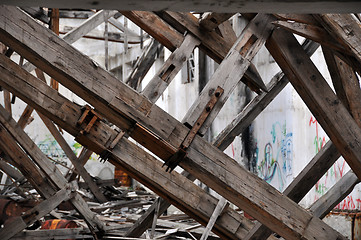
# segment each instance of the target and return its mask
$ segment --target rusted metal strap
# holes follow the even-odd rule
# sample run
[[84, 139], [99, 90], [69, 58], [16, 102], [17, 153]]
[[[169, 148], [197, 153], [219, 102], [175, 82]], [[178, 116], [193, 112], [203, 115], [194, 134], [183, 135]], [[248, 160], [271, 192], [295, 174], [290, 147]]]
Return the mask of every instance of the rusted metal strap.
[[205, 121], [211, 112], [213, 108], [220, 98], [224, 91], [221, 87], [218, 86], [216, 90], [214, 92], [211, 98], [205, 107], [195, 123], [185, 138], [177, 151], [168, 159], [164, 162], [163, 167], [166, 165], [167, 167], [166, 172], [170, 172], [186, 157], [187, 153], [186, 151], [192, 142]]
[[84, 123], [86, 123], [86, 127], [80, 131], [80, 134], [84, 134], [89, 133], [89, 132], [97, 120], [102, 120], [102, 117], [92, 109], [89, 105], [86, 105], [82, 108], [83, 112], [77, 123], [77, 125], [81, 126]]

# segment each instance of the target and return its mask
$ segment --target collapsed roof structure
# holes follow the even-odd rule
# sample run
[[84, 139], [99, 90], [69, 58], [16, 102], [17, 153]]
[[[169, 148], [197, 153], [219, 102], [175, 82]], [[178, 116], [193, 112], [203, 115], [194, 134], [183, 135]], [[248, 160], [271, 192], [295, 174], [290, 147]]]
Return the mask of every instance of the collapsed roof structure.
[[[119, 2], [123, 5], [110, 5], [115, 1], [87, 3], [65, 1], [62, 6], [68, 7], [121, 9], [120, 13], [135, 23], [165, 47], [173, 52], [142, 92], [136, 90], [155, 58], [146, 58], [137, 66], [136, 73], [124, 83], [70, 45], [104, 20], [104, 14], [110, 17], [119, 11], [100, 11], [78, 28], [60, 38], [18, 7], [4, 5], [0, 7], [0, 42], [6, 46], [0, 56], [0, 85], [29, 105], [17, 123], [6, 108], [0, 107], [0, 147], [3, 159], [17, 168], [44, 199], [41, 203], [5, 225], [0, 231], [1, 239], [8, 239], [48, 213], [64, 201], [69, 200], [86, 221], [95, 238], [101, 238], [108, 229], [89, 208], [70, 181], [52, 164], [24, 131], [27, 119], [35, 109], [49, 128], [95, 196], [101, 203], [106, 200], [83, 166], [90, 154], [85, 153], [77, 158], [62, 137], [55, 124], [69, 133], [81, 144], [123, 170], [162, 197], [158, 212], [156, 204], [127, 232], [127, 236], [138, 237], [151, 225], [155, 211], [160, 215], [171, 203], [203, 225], [213, 221], [212, 231], [223, 239], [275, 239], [274, 232], [286, 239], [347, 239], [320, 220], [350, 192], [361, 177], [361, 132], [359, 75], [361, 71], [361, 32], [360, 15], [348, 13], [361, 10], [357, 1], [334, 1], [321, 7], [322, 1], [311, 3], [266, 1], [257, 6], [260, 13], [251, 15], [257, 3], [253, 1], [229, 2], [203, 1], [198, 2], [188, 1], [150, 4], [144, 1]], [[232, 142], [262, 111], [288, 83], [290, 82], [331, 139], [282, 193], [241, 166], [223, 152]], [[181, 122], [155, 104], [196, 47], [220, 64], [208, 83]], [[238, 115], [212, 143], [202, 138], [240, 80], [258, 95]], [[352, 169], [325, 195], [307, 210], [297, 204], [316, 183], [341, 154]], [[266, 47], [283, 72], [276, 75], [266, 87], [252, 60], [262, 46]], [[164, 10], [181, 11], [188, 10], [232, 12], [242, 11], [242, 16], [250, 21], [238, 39], [227, 20], [235, 13], [204, 12], [199, 19], [191, 13], [173, 12]], [[333, 82], [334, 92], [309, 57], [321, 45]], [[193, 183], [197, 179], [209, 186], [224, 198], [257, 220], [253, 222], [228, 206]], [[86, 101], [90, 106], [80, 106], [64, 97], [55, 89], [57, 81]], [[14, 51], [29, 62], [21, 67], [9, 58]], [[38, 6], [59, 7], [57, 1], [37, 1]], [[300, 45], [293, 32], [310, 40]], [[5, 2], [5, 4], [27, 6], [27, 1]], [[44, 72], [53, 79], [51, 87], [44, 80]], [[182, 174], [172, 170], [178, 166], [185, 170]], [[335, 9], [340, 13], [327, 14]], [[187, 7], [192, 2], [194, 10]]]

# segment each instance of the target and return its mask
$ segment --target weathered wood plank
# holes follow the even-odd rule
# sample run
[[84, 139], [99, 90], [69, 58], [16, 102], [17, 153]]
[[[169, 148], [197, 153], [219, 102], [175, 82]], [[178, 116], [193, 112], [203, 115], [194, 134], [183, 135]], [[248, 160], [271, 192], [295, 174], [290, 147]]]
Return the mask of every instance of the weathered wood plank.
[[309, 209], [313, 212], [314, 215], [320, 217], [321, 219], [325, 217], [332, 209], [348, 195], [351, 193], [354, 188], [354, 186], [360, 182], [359, 178], [351, 170], [345, 174], [332, 188], [327, 191], [324, 195], [311, 205]]
[[207, 224], [206, 228], [203, 233], [200, 239], [201, 240], [205, 240], [208, 238], [209, 234], [215, 223], [217, 219], [220, 215], [225, 207], [226, 207], [227, 203], [227, 201], [222, 197], [221, 197], [209, 221]]
[[43, 122], [53, 136], [64, 152], [74, 166], [77, 172], [84, 180], [86, 184], [99, 202], [103, 203], [108, 201], [107, 199], [100, 190], [90, 175], [81, 163], [80, 163], [75, 154], [59, 131], [56, 127], [52, 122], [52, 121], [47, 118], [40, 113], [38, 113]]
[[[224, 92], [215, 105], [212, 111], [209, 115], [199, 131], [200, 134], [204, 134], [215, 118], [242, 77], [245, 73], [253, 58], [257, 53], [260, 48], [261, 48], [272, 31], [273, 27], [269, 22], [273, 16], [260, 14], [255, 17], [246, 28], [238, 39], [234, 44], [227, 56], [222, 62], [205, 87], [198, 98], [192, 105], [183, 119], [183, 122], [188, 124], [190, 127], [194, 125], [200, 112], [205, 108], [205, 106], [211, 97], [210, 93], [214, 91], [218, 86], [224, 89]], [[261, 88], [267, 90], [262, 81], [263, 87], [261, 84], [252, 82], [252, 84], [257, 84], [256, 89]]]
[[187, 34], [184, 39], [180, 47], [175, 50], [169, 57], [167, 60], [150, 81], [141, 93], [148, 98], [154, 104], [159, 98], [183, 66], [184, 64], [190, 56], [196, 46], [200, 44], [200, 41], [196, 38], [191, 35], [193, 34]]
[[[264, 92], [253, 99], [235, 118], [227, 127], [223, 129], [213, 141], [213, 145], [223, 151], [233, 142], [234, 138], [243, 132], [251, 123], [268, 105], [289, 82], [286, 76], [281, 72], [279, 72], [272, 78], [267, 86], [268, 92]], [[310, 56], [316, 51], [319, 46], [320, 45], [316, 43], [308, 40], [301, 44], [306, 53]]]
[[[172, 174], [165, 173], [161, 166], [163, 164], [139, 147], [125, 138], [122, 138], [113, 151], [113, 157], [110, 161], [128, 171], [133, 177], [149, 187], [158, 194], [164, 197], [169, 201], [199, 221], [205, 224], [211, 215], [218, 201], [207, 194], [203, 190], [173, 171]], [[81, 115], [80, 107], [61, 96], [44, 83], [25, 71], [20, 69], [21, 68], [5, 57], [0, 60], [1, 69], [0, 74], [0, 83], [5, 85], [12, 84], [12, 91], [16, 91], [19, 97], [53, 120], [68, 132], [76, 136], [80, 130], [76, 123]], [[216, 233], [229, 238], [235, 239], [242, 238], [249, 230], [253, 224], [249, 221], [241, 216], [231, 209], [228, 209], [217, 222], [215, 228]], [[99, 153], [106, 149], [104, 146], [117, 135], [117, 132], [100, 121], [88, 134], [77, 138], [81, 144], [91, 147]], [[34, 92], [30, 96], [28, 92]], [[7, 62], [6, 67], [3, 66]], [[13, 71], [9, 71], [12, 67]]]
[[[58, 51], [61, 49], [62, 56], [55, 55], [62, 58], [60, 65], [59, 59], [45, 65], [40, 64], [51, 55], [45, 54], [43, 47], [42, 52], [36, 51], [37, 47], [32, 48], [31, 55], [27, 44], [16, 45], [17, 30], [13, 34], [6, 33], [6, 39], [4, 31], [10, 31], [15, 26], [11, 21], [16, 21], [16, 17], [27, 18], [20, 14], [11, 14], [11, 17], [3, 17], [11, 13], [10, 8], [5, 11], [0, 11], [0, 20], [7, 23], [5, 28], [2, 24], [0, 38], [6, 40], [6, 43], [22, 54], [26, 54], [28, 58], [66, 86], [75, 91], [101, 112], [105, 113], [109, 120], [125, 130], [130, 127], [124, 121], [124, 116], [143, 125], [152, 130], [174, 146], [178, 146], [188, 132], [188, 128], [183, 125], [154, 105], [149, 109], [145, 108], [147, 101], [99, 67], [93, 72], [94, 66], [88, 58], [80, 54], [59, 39], [53, 38], [47, 45], [56, 43]], [[241, 167], [233, 160], [206, 142], [197, 135], [188, 150], [188, 158], [181, 162], [181, 166], [186, 170], [214, 189], [230, 201], [243, 209], [251, 215], [281, 235], [286, 236], [290, 239], [298, 239], [302, 234], [305, 238], [332, 239], [344, 239], [341, 235], [319, 220], [261, 180]], [[42, 42], [46, 38], [47, 30], [41, 28], [30, 36], [41, 35]], [[106, 103], [113, 101], [112, 106], [117, 113], [111, 111]], [[26, 32], [23, 28], [21, 41], [26, 41]], [[113, 91], [122, 92], [121, 96], [114, 97]], [[37, 24], [33, 24], [29, 21], [33, 28], [37, 28]], [[36, 42], [36, 47], [42, 44], [40, 42]], [[71, 53], [71, 59], [65, 57]], [[35, 51], [37, 60], [33, 59]], [[80, 73], [79, 69], [86, 70]], [[96, 83], [101, 79], [101, 84]], [[171, 131], [172, 135], [166, 135]], [[145, 134], [150, 137], [150, 133]]]
[[153, 40], [146, 49], [141, 55], [137, 61], [133, 69], [126, 82], [126, 83], [134, 89], [138, 89], [142, 81], [155, 61], [156, 60], [156, 56], [158, 51], [162, 51], [163, 47], [158, 41], [154, 40]]
[[11, 100], [11, 96], [9, 91], [4, 89], [3, 92], [4, 102], [4, 106], [7, 111], [11, 114], [12, 114]]
[[361, 48], [360, 44], [361, 38], [361, 29], [359, 23], [359, 21], [354, 14], [322, 14], [321, 17], [323, 21], [330, 27], [325, 30], [329, 30], [331, 34], [336, 36], [340, 39], [342, 44], [350, 49], [354, 56], [360, 64], [361, 60]]
[[320, 26], [319, 22], [310, 14], [292, 14], [289, 13], [285, 14], [274, 14], [276, 18], [285, 21], [293, 21], [295, 22], [308, 24], [316, 26]]
[[361, 105], [360, 101], [358, 101], [361, 97], [361, 93], [359, 81], [357, 76], [353, 69], [349, 66], [332, 52], [330, 50], [323, 47], [323, 51], [325, 58], [331, 77], [336, 93], [345, 106], [350, 112], [358, 125], [361, 127]]
[[148, 33], [159, 42], [171, 51], [173, 51], [180, 46], [182, 42], [184, 37], [177, 31], [171, 27], [161, 19], [155, 14], [151, 12], [137, 11], [121, 11], [121, 13]]
[[274, 24], [287, 30], [294, 33], [314, 41], [338, 51], [351, 54], [351, 52], [346, 49], [334, 39], [334, 37], [328, 33], [325, 29], [319, 26], [316, 26], [303, 23], [293, 22], [279, 21], [275, 21]]
[[202, 14], [201, 18], [199, 21], [199, 25], [205, 29], [209, 31], [212, 31], [222, 23], [226, 21], [235, 14], [233, 13], [223, 13], [211, 12], [207, 12], [203, 14]]

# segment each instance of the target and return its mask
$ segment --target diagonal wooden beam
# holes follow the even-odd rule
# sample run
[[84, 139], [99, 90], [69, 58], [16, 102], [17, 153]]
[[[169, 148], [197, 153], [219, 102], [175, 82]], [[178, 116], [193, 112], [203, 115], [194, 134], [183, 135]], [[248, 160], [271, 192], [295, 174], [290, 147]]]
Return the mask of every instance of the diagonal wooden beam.
[[282, 69], [288, 77], [290, 81], [323, 128], [332, 141], [359, 178], [361, 177], [361, 130], [357, 125], [355, 121], [341, 102], [333, 92], [327, 83], [309, 58], [304, 52], [296, 40], [289, 32], [281, 31], [274, 32], [271, 38], [266, 45], [269, 50]]
[[355, 15], [351, 14], [322, 14], [321, 17], [323, 21], [326, 25], [324, 25], [328, 31], [338, 39], [340, 40], [340, 42], [352, 52], [360, 64], [361, 60], [361, 46], [360, 48], [361, 34], [360, 22]]
[[222, 23], [226, 21], [235, 14], [233, 13], [223, 13], [211, 12], [207, 12], [203, 14], [202, 15], [199, 21], [199, 25], [205, 29], [209, 31], [211, 31], [215, 29]]
[[[217, 199], [209, 195], [203, 190], [190, 181], [176, 173], [168, 174], [161, 167], [162, 163], [154, 157], [127, 139], [123, 137], [114, 148], [112, 152], [112, 158], [108, 160], [114, 164], [121, 167], [138, 180], [191, 216], [202, 223], [206, 223], [211, 215], [217, 203]], [[27, 102], [39, 111], [50, 118], [68, 132], [76, 137], [81, 144], [90, 148], [98, 153], [108, 149], [106, 145], [116, 137], [118, 133], [103, 122], [98, 122], [95, 128], [91, 129], [89, 133], [85, 135], [78, 135], [81, 128], [77, 123], [82, 114], [81, 107], [63, 97], [44, 83], [25, 71], [8, 59], [0, 57], [0, 63], [1, 67], [0, 76], [0, 82], [6, 86], [12, 86], [11, 90], [17, 93], [20, 98]], [[236, 239], [243, 238], [253, 224], [228, 207], [225, 212], [217, 222], [215, 228], [216, 233], [227, 238]], [[36, 94], [29, 94], [29, 92], [36, 92]], [[15, 80], [16, 86], [12, 85]], [[10, 124], [15, 124], [11, 120]]]
[[325, 217], [330, 211], [336, 207], [336, 205], [344, 199], [351, 193], [354, 188], [354, 186], [360, 182], [359, 178], [350, 170], [331, 188], [320, 198], [315, 202], [308, 208], [312, 211], [314, 215], [320, 217], [321, 219]]
[[[181, 13], [161, 11], [162, 12], [157, 12], [158, 15], [173, 27], [183, 34], [185, 31], [190, 32], [196, 36], [201, 41], [200, 48], [202, 50], [209, 56], [217, 62], [219, 63], [226, 57], [234, 42], [230, 42], [215, 32], [205, 32], [200, 26], [196, 17], [190, 13]], [[255, 68], [253, 64], [251, 64], [245, 73], [245, 78], [244, 82], [249, 83], [253, 83], [253, 87], [256, 86], [258, 90], [262, 88], [263, 81], [259, 76], [257, 69]], [[252, 90], [252, 84], [251, 87]]]
[[[223, 60], [234, 43], [227, 41], [215, 32], [209, 33], [202, 31], [196, 18], [190, 14], [186, 15], [167, 17], [168, 23], [155, 14], [150, 12], [135, 11], [127, 12], [122, 12], [125, 16], [134, 22], [170, 50], [173, 51], [180, 46], [184, 38], [183, 34], [184, 34], [186, 30], [202, 41], [200, 48], [208, 54], [212, 58], [219, 63]], [[244, 75], [251, 81], [258, 82], [262, 82], [261, 78], [253, 64], [252, 63]], [[184, 22], [179, 21], [172, 19], [174, 17], [183, 18]], [[168, 14], [164, 12], [156, 13], [165, 17]], [[173, 24], [175, 22], [180, 24]]]
[[[268, 92], [264, 92], [256, 97], [236, 116], [232, 122], [223, 129], [213, 141], [213, 145], [222, 150], [222, 151], [226, 149], [233, 141], [235, 137], [242, 133], [251, 123], [268, 105], [289, 82], [286, 76], [281, 71], [272, 78], [267, 86]], [[310, 56], [316, 51], [319, 46], [320, 45], [316, 43], [308, 40], [301, 44], [306, 53]]]
[[150, 81], [141, 93], [148, 98], [151, 102], [155, 103], [159, 98], [177, 74], [180, 71], [184, 64], [189, 58], [193, 51], [196, 46], [200, 44], [200, 41], [196, 38], [194, 38], [191, 34], [187, 34], [184, 39], [180, 47], [178, 48], [171, 54], [167, 60]]
[[[199, 112], [201, 112], [211, 97], [210, 93], [214, 91], [218, 86], [223, 88], [224, 92], [217, 103], [215, 105], [212, 111], [199, 131], [200, 134], [204, 134], [215, 118], [223, 106], [243, 75], [244, 75], [253, 58], [266, 41], [270, 34], [273, 28], [272, 24], [268, 23], [273, 19], [270, 15], [259, 14], [250, 22], [233, 46], [227, 55], [202, 91], [200, 95], [190, 108], [183, 119], [183, 122], [191, 126], [193, 126], [197, 120]], [[262, 89], [266, 90], [265, 85]]]
[[[81, 24], [77, 27], [63, 36], [64, 41], [65, 41], [70, 44], [74, 43], [75, 42], [79, 39], [84, 36], [96, 27], [102, 23], [106, 20], [105, 15], [108, 19], [117, 13], [117, 11], [113, 10], [101, 10], [86, 20]], [[34, 70], [34, 66], [30, 63], [26, 63], [23, 68], [30, 72]]]
[[361, 93], [359, 80], [354, 70], [350, 66], [331, 51], [323, 47], [323, 51], [325, 58], [331, 77], [336, 93], [345, 106], [350, 112], [358, 125], [361, 127], [361, 103], [358, 101], [361, 97]]
[[99, 202], [103, 203], [108, 201], [85, 168], [84, 168], [83, 164], [80, 163], [77, 157], [64, 138], [56, 127], [51, 120], [44, 116], [40, 113], [38, 113], [38, 114], [46, 126], [57, 142], [61, 147], [65, 153], [66, 155], [74, 166], [78, 174], [84, 179], [85, 183], [89, 188], [92, 193], [93, 193], [95, 197]]
[[351, 54], [351, 52], [346, 49], [334, 39], [334, 37], [328, 33], [325, 29], [320, 26], [308, 25], [310, 24], [294, 22], [282, 21], [275, 21], [274, 24], [287, 30], [294, 33], [314, 41], [319, 43], [323, 45], [342, 52]]
[[158, 51], [162, 51], [163, 47], [159, 42], [153, 39], [151, 43], [149, 45], [143, 52], [137, 61], [130, 75], [127, 80], [126, 83], [134, 89], [138, 89], [142, 81], [155, 61], [156, 60], [156, 56]]
[[[11, 25], [11, 28], [0, 26], [0, 39], [26, 57], [64, 85], [78, 94], [91, 104], [110, 121], [126, 131], [131, 127], [131, 137], [140, 142], [153, 152], [155, 148], [162, 148], [157, 154], [161, 158], [172, 151], [159, 143], [152, 147], [151, 144], [158, 143], [157, 137], [143, 127], [144, 125], [173, 146], [179, 146], [188, 133], [188, 128], [164, 112], [155, 105], [150, 104], [147, 100], [102, 69], [96, 67], [88, 58], [71, 48], [60, 39], [54, 39], [46, 45], [57, 44], [56, 51], [62, 53], [56, 61], [49, 59], [43, 47], [40, 51], [36, 50], [42, 43], [36, 41], [36, 47], [30, 49], [28, 44], [14, 44], [20, 41], [26, 41], [24, 34], [29, 34], [27, 30], [22, 29], [22, 39], [17, 39], [16, 24], [11, 23], [27, 17], [8, 6], [5, 12], [2, 7], [0, 11], [0, 22], [6, 22], [5, 26]], [[196, 136], [187, 151], [188, 157], [180, 163], [183, 168], [218, 192], [230, 201], [281, 235], [295, 240], [302, 236], [306, 238], [331, 239], [344, 239], [344, 237], [328, 226], [319, 219], [314, 217], [309, 213], [264, 182], [238, 165], [235, 161], [207, 143], [201, 137]], [[40, 36], [43, 42], [47, 37], [47, 30], [27, 19], [29, 25], [40, 31], [32, 31], [31, 37]], [[115, 91], [123, 94], [115, 96]], [[34, 61], [34, 53], [38, 61]], [[67, 57], [71, 53], [72, 58]]]

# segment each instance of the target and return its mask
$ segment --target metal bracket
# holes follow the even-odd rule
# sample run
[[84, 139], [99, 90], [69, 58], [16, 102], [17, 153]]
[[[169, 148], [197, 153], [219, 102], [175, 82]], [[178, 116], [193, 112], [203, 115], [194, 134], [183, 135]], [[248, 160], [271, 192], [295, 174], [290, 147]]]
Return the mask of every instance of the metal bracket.
[[98, 160], [99, 158], [100, 162], [104, 161], [105, 162], [108, 160], [111, 154], [111, 152], [121, 139], [125, 134], [126, 132], [121, 130], [117, 135], [111, 142], [107, 148], [108, 149], [103, 150], [100, 154]]
[[77, 123], [77, 125], [81, 126], [83, 123], [87, 123], [86, 127], [80, 131], [80, 134], [84, 134], [89, 133], [91, 129], [97, 120], [102, 120], [102, 117], [92, 109], [89, 105], [86, 105], [82, 108], [83, 112]]
[[211, 98], [205, 107], [195, 123], [192, 128], [188, 133], [177, 151], [168, 159], [164, 162], [163, 167], [166, 165], [167, 167], [166, 172], [171, 172], [175, 167], [179, 165], [179, 164], [187, 155], [187, 150], [190, 145], [194, 139], [199, 130], [200, 129], [211, 112], [213, 108], [220, 98], [224, 91], [221, 87], [218, 86], [216, 90], [214, 92]]

